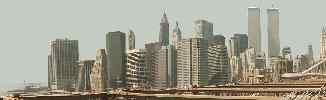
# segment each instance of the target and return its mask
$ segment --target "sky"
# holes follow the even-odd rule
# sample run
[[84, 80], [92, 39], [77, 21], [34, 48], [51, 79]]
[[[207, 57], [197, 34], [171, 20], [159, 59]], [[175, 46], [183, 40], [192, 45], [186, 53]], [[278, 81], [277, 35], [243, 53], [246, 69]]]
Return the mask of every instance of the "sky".
[[193, 31], [194, 21], [198, 19], [206, 19], [214, 24], [214, 34], [222, 34], [229, 38], [234, 33], [247, 33], [247, 7], [255, 5], [262, 8], [262, 33], [263, 47], [266, 48], [267, 40], [267, 26], [266, 9], [272, 7], [273, 4], [280, 9], [280, 31], [281, 47], [290, 46], [295, 54], [301, 54], [307, 52], [307, 44], [312, 44], [314, 48], [314, 52], [316, 56], [319, 54], [319, 36], [326, 17], [325, 8], [326, 0], [225, 0], [0, 0], [0, 84], [0, 91], [20, 85], [25, 81], [30, 82], [47, 82], [47, 67], [48, 41], [58, 38], [66, 38], [79, 40], [80, 59], [94, 58], [96, 49], [99, 48], [105, 48], [105, 36], [106, 32], [117, 31], [127, 32], [130, 28], [136, 33], [136, 48], [143, 48], [146, 42], [158, 40], [158, 36], [160, 19], [164, 11], [166, 12], [170, 23], [170, 31], [174, 27], [177, 20], [180, 24], [184, 37], [189, 37]]

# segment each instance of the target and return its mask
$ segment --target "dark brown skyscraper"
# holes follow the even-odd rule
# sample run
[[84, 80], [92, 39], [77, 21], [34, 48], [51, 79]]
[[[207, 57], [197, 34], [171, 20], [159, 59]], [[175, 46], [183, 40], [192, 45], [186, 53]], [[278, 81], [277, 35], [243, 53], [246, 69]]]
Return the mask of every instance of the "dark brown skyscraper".
[[159, 40], [161, 46], [167, 46], [169, 43], [169, 23], [165, 12], [164, 11], [163, 17], [161, 19], [160, 25]]

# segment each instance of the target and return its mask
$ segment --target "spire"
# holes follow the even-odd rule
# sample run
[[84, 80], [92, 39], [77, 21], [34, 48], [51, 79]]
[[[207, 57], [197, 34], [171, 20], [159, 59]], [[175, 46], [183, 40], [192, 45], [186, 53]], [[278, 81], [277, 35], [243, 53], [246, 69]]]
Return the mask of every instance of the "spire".
[[176, 25], [174, 29], [173, 28], [173, 32], [178, 33], [176, 34], [181, 34], [181, 30], [180, 30], [178, 21], [176, 21]]
[[164, 9], [163, 14], [163, 15], [161, 19], [161, 23], [168, 23], [167, 14], [166, 16], [166, 11]]
[[326, 32], [324, 24], [322, 28], [322, 33], [325, 33]]
[[128, 38], [128, 50], [132, 50], [135, 49], [135, 35], [133, 31], [134, 30], [129, 29]]
[[177, 42], [181, 41], [182, 37], [181, 35], [182, 35], [181, 31], [179, 27], [179, 24], [176, 20], [176, 25], [173, 30], [172, 37], [172, 45], [176, 46], [177, 44]]

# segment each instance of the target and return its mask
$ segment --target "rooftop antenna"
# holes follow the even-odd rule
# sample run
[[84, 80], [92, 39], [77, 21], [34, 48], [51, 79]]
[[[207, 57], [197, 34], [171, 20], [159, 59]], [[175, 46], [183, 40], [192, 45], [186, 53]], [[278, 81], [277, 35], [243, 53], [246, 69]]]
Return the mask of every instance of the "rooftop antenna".
[[164, 8], [163, 10], [163, 14], [166, 14], [166, 9], [168, 8]]

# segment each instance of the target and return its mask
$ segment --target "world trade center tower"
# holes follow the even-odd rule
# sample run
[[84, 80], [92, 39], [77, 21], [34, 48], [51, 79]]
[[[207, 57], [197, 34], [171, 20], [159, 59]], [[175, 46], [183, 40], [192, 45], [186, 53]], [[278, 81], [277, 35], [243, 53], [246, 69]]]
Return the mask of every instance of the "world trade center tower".
[[275, 57], [279, 56], [280, 51], [280, 47], [279, 30], [279, 9], [277, 8], [269, 8], [268, 10], [267, 8], [268, 22], [268, 30], [267, 28], [268, 34], [268, 57]]
[[254, 7], [249, 7], [248, 10], [248, 42], [249, 48], [253, 48], [258, 52], [262, 51], [261, 50], [261, 32], [260, 15], [260, 8]]

